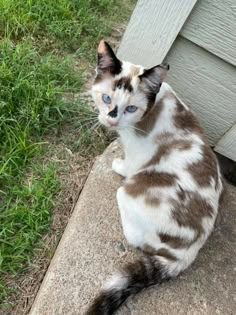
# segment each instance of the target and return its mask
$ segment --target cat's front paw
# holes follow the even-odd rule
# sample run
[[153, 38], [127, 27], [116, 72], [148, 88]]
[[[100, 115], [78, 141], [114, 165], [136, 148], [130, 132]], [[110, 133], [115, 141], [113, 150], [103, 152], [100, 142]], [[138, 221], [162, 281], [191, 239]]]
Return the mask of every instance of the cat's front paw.
[[124, 160], [120, 159], [114, 159], [112, 163], [112, 169], [118, 174], [124, 177], [126, 176], [125, 167], [125, 165]]

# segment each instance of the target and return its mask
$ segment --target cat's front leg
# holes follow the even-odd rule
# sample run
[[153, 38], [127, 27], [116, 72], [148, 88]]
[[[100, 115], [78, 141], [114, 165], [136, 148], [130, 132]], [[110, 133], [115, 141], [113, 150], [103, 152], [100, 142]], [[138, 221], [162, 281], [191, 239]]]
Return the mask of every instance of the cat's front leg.
[[134, 247], [142, 247], [143, 243], [143, 233], [142, 224], [140, 227], [140, 221], [137, 216], [137, 215], [134, 210], [135, 208], [136, 210], [135, 203], [134, 205], [132, 198], [130, 201], [130, 198], [125, 191], [124, 187], [120, 187], [117, 191], [117, 200], [120, 213], [123, 230], [125, 237], [129, 244], [133, 246]]
[[125, 164], [125, 161], [121, 159], [117, 158], [118, 159], [114, 159], [112, 163], [112, 169], [118, 174], [124, 177], [126, 177], [127, 176]]

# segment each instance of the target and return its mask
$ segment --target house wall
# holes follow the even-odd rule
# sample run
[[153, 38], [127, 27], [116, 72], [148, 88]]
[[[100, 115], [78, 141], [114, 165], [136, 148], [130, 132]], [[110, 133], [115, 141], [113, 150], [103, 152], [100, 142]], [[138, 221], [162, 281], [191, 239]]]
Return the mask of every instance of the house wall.
[[236, 0], [198, 0], [194, 8], [180, 31], [181, 36], [189, 40], [229, 63], [236, 66]]
[[131, 18], [120, 47], [119, 57], [126, 60], [149, 67], [156, 65], [164, 60], [170, 63], [170, 67], [168, 81], [186, 104], [190, 106], [196, 113], [207, 135], [211, 145], [215, 146], [216, 151], [236, 161], [236, 150], [230, 150], [229, 146], [236, 146], [235, 131], [231, 131], [236, 122], [236, 0], [230, 0], [177, 0], [139, 0]]
[[190, 41], [180, 36], [178, 36], [165, 59], [170, 65], [168, 80], [182, 100], [192, 108], [199, 118], [211, 145], [215, 145], [232, 126], [236, 121], [236, 70], [234, 66], [217, 57], [213, 54]]

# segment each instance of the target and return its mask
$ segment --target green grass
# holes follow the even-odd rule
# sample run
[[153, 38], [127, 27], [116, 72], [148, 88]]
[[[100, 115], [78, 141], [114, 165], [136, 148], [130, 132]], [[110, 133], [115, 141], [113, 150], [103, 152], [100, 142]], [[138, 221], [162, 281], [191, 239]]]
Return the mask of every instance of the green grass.
[[83, 102], [64, 97], [65, 95], [81, 91], [84, 81], [83, 76], [84, 66], [95, 60], [97, 42], [102, 38], [110, 34], [112, 25], [128, 17], [130, 12], [121, 5], [127, 1], [103, 0], [0, 0], [0, 227], [0, 305], [12, 290], [6, 283], [7, 276], [17, 276], [25, 270], [32, 259], [35, 247], [43, 235], [50, 227], [51, 215], [54, 204], [55, 197], [61, 188], [56, 165], [44, 162], [43, 157], [48, 149], [47, 144], [43, 144], [47, 135], [53, 134], [63, 126], [68, 124], [78, 137], [67, 141], [71, 149], [89, 157], [105, 147], [106, 140], [91, 127], [94, 122], [92, 111]]
[[[81, 74], [74, 71], [72, 59], [67, 58], [62, 60], [53, 54], [41, 55], [39, 50], [34, 47], [30, 40], [20, 42], [15, 46], [8, 38], [1, 41], [0, 48], [2, 55], [0, 66], [0, 227], [0, 265], [1, 275], [16, 274], [24, 269], [34, 248], [34, 244], [48, 228], [50, 223], [50, 212], [53, 206], [53, 198], [57, 191], [59, 184], [55, 170], [50, 165], [44, 166], [40, 162], [43, 150], [42, 145], [43, 135], [68, 117], [74, 104], [65, 104], [62, 100], [62, 94], [68, 91], [72, 92], [80, 90], [82, 82]], [[0, 299], [6, 296], [7, 290], [2, 281], [2, 289], [0, 286]], [[24, 182], [30, 173], [32, 177], [29, 183]], [[36, 158], [40, 160], [35, 163]], [[37, 163], [37, 169], [34, 168]]]
[[119, 8], [119, 1], [111, 0], [59, 0], [55, 1], [51, 0], [0, 0], [0, 9], [1, 15], [0, 28], [2, 35], [9, 35], [12, 39], [17, 40], [21, 39], [28, 35], [37, 38], [46, 38], [46, 45], [50, 47], [55, 46], [58, 48], [68, 48], [73, 50], [77, 49], [88, 54], [94, 40], [101, 36], [109, 33], [111, 25], [111, 16], [113, 9], [116, 9], [118, 19], [120, 18], [119, 13], [123, 14], [121, 8]]
[[[30, 262], [35, 243], [40, 238], [42, 234], [48, 227], [50, 223], [50, 210], [54, 205], [53, 198], [58, 191], [60, 186], [56, 174], [56, 169], [53, 164], [43, 167], [39, 164], [29, 168], [30, 172], [26, 178], [21, 177], [16, 180], [14, 184], [12, 182], [11, 192], [7, 197], [5, 201], [5, 206], [2, 210], [0, 217], [1, 232], [0, 235], [1, 248], [0, 263], [1, 273], [6, 276], [9, 273], [15, 275], [26, 267], [26, 262]], [[2, 283], [2, 289], [0, 292], [0, 299], [3, 299], [7, 296], [8, 290]]]

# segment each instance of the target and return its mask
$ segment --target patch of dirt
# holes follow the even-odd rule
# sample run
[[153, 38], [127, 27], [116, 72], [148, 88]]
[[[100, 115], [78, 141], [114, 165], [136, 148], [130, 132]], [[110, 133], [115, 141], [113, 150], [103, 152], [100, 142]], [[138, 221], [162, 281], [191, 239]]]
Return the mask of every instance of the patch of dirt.
[[[36, 296], [61, 237], [74, 208], [94, 161], [94, 157], [84, 157], [77, 153], [73, 153], [66, 144], [66, 138], [70, 144], [70, 139], [75, 139], [75, 135], [70, 128], [63, 130], [63, 139], [52, 136], [48, 139], [50, 150], [45, 159], [45, 163], [49, 161], [53, 161], [59, 165], [59, 179], [63, 187], [56, 199], [57, 201], [53, 213], [51, 226], [49, 232], [43, 236], [40, 247], [36, 249], [37, 253], [33, 261], [25, 272], [19, 277], [8, 278], [6, 282], [9, 286], [19, 293], [11, 295], [5, 303], [6, 307], [0, 310], [0, 315], [23, 315], [28, 314]], [[94, 65], [87, 65], [86, 82], [84, 92], [79, 95], [86, 103], [91, 103], [91, 98], [89, 92], [94, 74]], [[113, 28], [112, 36], [105, 38], [112, 46], [116, 51], [125, 29], [125, 25], [120, 25]], [[74, 95], [71, 97], [78, 97], [78, 95]]]
[[14, 315], [28, 314], [36, 295], [45, 274], [68, 221], [72, 213], [93, 163], [93, 158], [86, 159], [80, 156], [78, 152], [73, 154], [64, 144], [56, 144], [51, 142], [50, 144], [53, 148], [53, 155], [45, 159], [53, 162], [59, 164], [59, 171], [58, 176], [63, 188], [57, 196], [55, 207], [53, 211], [51, 227], [49, 232], [43, 236], [40, 242], [39, 248], [36, 249], [37, 255], [24, 274], [17, 278], [8, 278], [7, 282], [10, 288], [17, 290], [18, 294], [10, 297], [9, 301], [5, 302], [10, 304], [5, 309], [0, 311], [0, 314], [5, 315], [9, 314]]

